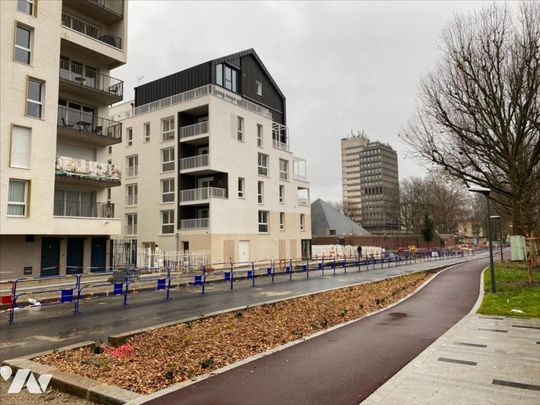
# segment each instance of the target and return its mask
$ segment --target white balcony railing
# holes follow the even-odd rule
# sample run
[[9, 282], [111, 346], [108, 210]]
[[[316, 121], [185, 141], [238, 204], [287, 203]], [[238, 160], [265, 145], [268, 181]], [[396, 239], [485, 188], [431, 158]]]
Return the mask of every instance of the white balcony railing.
[[126, 206], [136, 206], [138, 203], [138, 195], [136, 194], [134, 195], [126, 195]]
[[208, 187], [206, 188], [200, 188], [184, 190], [180, 190], [180, 202], [199, 201], [204, 200], [208, 200], [214, 198], [227, 199], [227, 190], [222, 188]]
[[205, 122], [201, 122], [196, 124], [191, 125], [182, 127], [180, 129], [180, 139], [183, 140], [187, 138], [204, 134], [208, 133], [208, 123], [206, 120]]
[[180, 229], [184, 230], [195, 229], [207, 229], [209, 226], [209, 219], [207, 218], [199, 218], [195, 219], [184, 219], [180, 221]]
[[309, 199], [305, 198], [299, 198], [298, 201], [298, 205], [301, 206], [307, 206], [305, 207], [309, 206]]
[[286, 143], [281, 142], [277, 140], [273, 140], [273, 148], [289, 152], [290, 150], [290, 145]]
[[59, 175], [83, 177], [91, 178], [97, 180], [116, 180], [120, 181], [121, 177], [121, 170], [120, 166], [111, 164], [67, 157], [61, 156], [57, 156], [56, 161], [56, 174]]
[[209, 165], [209, 155], [207, 154], [201, 154], [203, 155], [199, 155], [180, 159], [180, 170], [185, 170], [198, 168], [203, 167], [205, 167]]
[[129, 111], [125, 112], [121, 119], [129, 117], [159, 110], [170, 106], [203, 97], [208, 95], [212, 95], [239, 106], [264, 117], [272, 120], [272, 114], [270, 110], [250, 101], [244, 99], [218, 86], [210, 85], [206, 85], [191, 90], [138, 106]]

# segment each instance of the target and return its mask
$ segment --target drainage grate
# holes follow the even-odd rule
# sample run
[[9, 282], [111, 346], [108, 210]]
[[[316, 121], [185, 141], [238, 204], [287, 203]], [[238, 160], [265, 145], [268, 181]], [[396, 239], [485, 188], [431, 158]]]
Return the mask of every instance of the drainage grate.
[[503, 320], [506, 318], [498, 317], [493, 317], [479, 316], [478, 318], [482, 319], [499, 320]]
[[540, 330], [540, 327], [533, 326], [521, 325], [512, 325], [512, 327], [519, 328], [521, 328], [536, 329]]
[[516, 388], [533, 390], [538, 391], [540, 391], [540, 386], [536, 385], [520, 383], [513, 382], [509, 381], [499, 380], [494, 379], [491, 384]]
[[439, 361], [461, 364], [465, 365], [476, 366], [477, 364], [477, 362], [462, 360], [455, 359], [443, 358], [442, 357], [437, 360]]
[[459, 345], [474, 347], [483, 348], [487, 348], [487, 345], [483, 344], [470, 343], [462, 342], [454, 342], [454, 344]]
[[503, 333], [507, 333], [509, 331], [505, 330], [497, 329], [481, 328], [478, 328], [478, 330], [487, 331], [499, 332]]

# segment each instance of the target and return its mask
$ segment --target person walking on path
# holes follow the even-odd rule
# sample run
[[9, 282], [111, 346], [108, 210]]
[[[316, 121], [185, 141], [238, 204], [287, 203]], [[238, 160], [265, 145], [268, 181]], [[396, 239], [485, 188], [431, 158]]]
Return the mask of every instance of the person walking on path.
[[362, 257], [362, 249], [361, 245], [358, 245], [357, 250], [358, 258], [361, 259]]

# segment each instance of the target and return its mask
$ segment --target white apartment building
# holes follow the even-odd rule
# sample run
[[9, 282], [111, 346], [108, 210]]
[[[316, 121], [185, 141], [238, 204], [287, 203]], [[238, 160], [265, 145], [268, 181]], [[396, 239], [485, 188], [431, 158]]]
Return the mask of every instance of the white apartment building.
[[120, 185], [120, 168], [108, 160], [107, 147], [121, 141], [122, 124], [108, 119], [108, 106], [123, 99], [123, 82], [110, 76], [110, 70], [126, 63], [127, 35], [127, 3], [122, 0], [20, 0], [0, 2], [1, 57], [0, 64], [1, 91], [0, 104], [0, 278], [4, 279], [22, 276], [47, 276], [103, 270], [108, 266], [109, 235], [121, 234], [121, 220], [114, 215], [114, 208], [107, 200], [107, 189]]
[[253, 49], [249, 49], [201, 64], [136, 88], [134, 102], [120, 105], [111, 109], [111, 117], [122, 120], [124, 141], [112, 148], [111, 160], [124, 162], [125, 175], [122, 187], [111, 190], [116, 211], [124, 218], [123, 239], [136, 239], [138, 248], [155, 249], [157, 245], [161, 251], [209, 252], [211, 262], [241, 262], [264, 259], [297, 258], [309, 255], [311, 234], [309, 190], [305, 161], [291, 154], [286, 124], [285, 98]]

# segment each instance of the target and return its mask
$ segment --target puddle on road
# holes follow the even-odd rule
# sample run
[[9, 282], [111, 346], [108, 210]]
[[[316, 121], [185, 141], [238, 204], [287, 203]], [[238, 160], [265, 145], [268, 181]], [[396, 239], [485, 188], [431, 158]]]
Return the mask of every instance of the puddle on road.
[[394, 319], [398, 319], [402, 318], [407, 317], [407, 315], [406, 313], [398, 312], [393, 312], [388, 314], [389, 317]]

